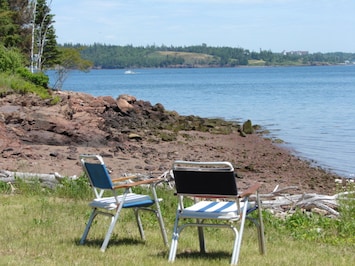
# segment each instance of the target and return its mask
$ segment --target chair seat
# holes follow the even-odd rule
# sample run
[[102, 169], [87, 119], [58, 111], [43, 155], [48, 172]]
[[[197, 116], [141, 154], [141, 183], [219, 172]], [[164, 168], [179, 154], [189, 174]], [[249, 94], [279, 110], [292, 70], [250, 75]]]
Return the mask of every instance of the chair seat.
[[[127, 195], [124, 203], [123, 208], [138, 207], [150, 206], [150, 205], [154, 204], [154, 202], [149, 195], [143, 195], [132, 193], [128, 193]], [[117, 208], [117, 203], [114, 197], [105, 197], [98, 199], [94, 199], [89, 205], [94, 208], [103, 208], [108, 210], [112, 210], [116, 208]], [[122, 196], [117, 196], [118, 202], [122, 202]]]
[[[182, 210], [180, 214], [180, 218], [196, 218], [211, 219], [232, 220], [239, 219], [240, 215], [237, 208], [236, 202], [232, 201], [219, 202], [213, 201], [201, 201], [193, 205]], [[243, 202], [240, 203], [241, 211], [245, 207]], [[251, 207], [249, 203], [247, 208]]]

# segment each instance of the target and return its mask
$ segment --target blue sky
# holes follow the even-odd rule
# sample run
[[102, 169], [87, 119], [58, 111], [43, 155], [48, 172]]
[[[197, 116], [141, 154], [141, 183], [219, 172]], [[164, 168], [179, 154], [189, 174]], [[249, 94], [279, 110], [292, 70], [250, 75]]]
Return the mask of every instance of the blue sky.
[[53, 0], [50, 5], [51, 13], [55, 15], [55, 28], [59, 43], [73, 43], [90, 44], [97, 43], [140, 46], [153, 45], [181, 46], [198, 45], [204, 43], [210, 46], [219, 46], [240, 47], [251, 51], [268, 50], [275, 52], [301, 50], [312, 52], [350, 52], [355, 53], [355, 0], [349, 0], [135, 0]]

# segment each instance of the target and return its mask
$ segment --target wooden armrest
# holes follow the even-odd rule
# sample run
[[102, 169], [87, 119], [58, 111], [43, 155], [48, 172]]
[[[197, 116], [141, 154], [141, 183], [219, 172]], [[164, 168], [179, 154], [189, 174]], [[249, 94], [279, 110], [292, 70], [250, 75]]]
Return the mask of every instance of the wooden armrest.
[[243, 191], [243, 193], [237, 196], [240, 198], [248, 197], [249, 196], [253, 194], [258, 190], [261, 185], [260, 183], [255, 183], [255, 184], [248, 188], [247, 190]]
[[113, 183], [118, 182], [125, 181], [131, 179], [137, 178], [137, 176], [135, 176], [131, 175], [133, 176], [120, 177], [116, 178], [112, 178], [111, 180]]
[[151, 179], [142, 180], [134, 182], [127, 183], [121, 184], [114, 186], [114, 189], [123, 188], [128, 188], [144, 184], [151, 184], [156, 182], [161, 181], [161, 178], [149, 178]]

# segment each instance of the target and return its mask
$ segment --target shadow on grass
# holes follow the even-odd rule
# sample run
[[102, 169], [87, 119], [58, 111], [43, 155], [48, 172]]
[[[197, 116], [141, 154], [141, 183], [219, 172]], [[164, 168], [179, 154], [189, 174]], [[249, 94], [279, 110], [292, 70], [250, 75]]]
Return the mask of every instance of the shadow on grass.
[[[145, 243], [145, 241], [140, 239], [126, 238], [122, 238], [120, 239], [110, 239], [107, 248], [111, 247], [109, 246], [113, 246], [118, 245], [116, 246], [123, 245], [144, 245]], [[87, 239], [82, 246], [80, 243], [80, 239], [78, 237], [75, 241], [76, 245], [81, 246], [95, 247], [99, 248], [101, 247], [104, 240], [105, 239]]]
[[207, 259], [215, 260], [218, 259], [230, 259], [232, 254], [230, 252], [218, 251], [211, 251], [204, 253], [197, 251], [181, 251], [183, 252], [178, 252], [176, 256], [176, 259], [202, 259], [200, 258]]

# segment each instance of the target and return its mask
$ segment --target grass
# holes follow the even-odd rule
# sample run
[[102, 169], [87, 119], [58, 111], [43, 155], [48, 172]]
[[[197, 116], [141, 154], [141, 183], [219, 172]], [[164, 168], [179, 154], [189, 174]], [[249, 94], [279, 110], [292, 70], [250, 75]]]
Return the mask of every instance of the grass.
[[158, 51], [160, 52], [155, 52], [151, 54], [150, 53], [150, 57], [154, 57], [164, 59], [168, 57], [173, 58], [180, 58], [184, 60], [184, 64], [189, 65], [200, 65], [198, 64], [205, 65], [211, 65], [216, 64], [216, 60], [217, 61], [215, 57], [211, 55], [198, 53], [189, 52], [185, 52], [165, 51]]
[[[78, 181], [66, 181], [63, 186], [53, 191], [43, 189], [37, 181], [31, 184], [20, 182], [15, 183], [16, 192], [11, 192], [11, 187], [7, 184], [0, 181], [0, 265], [162, 265], [167, 265], [168, 250], [163, 244], [156, 220], [148, 213], [143, 213], [143, 223], [145, 227], [146, 241], [141, 240], [131, 211], [126, 210], [116, 228], [105, 253], [100, 252], [100, 248], [109, 222], [107, 218], [100, 216], [93, 225], [85, 245], [79, 245], [79, 241], [91, 210], [87, 205], [91, 191], [83, 178]], [[346, 207], [346, 220], [342, 222], [322, 222], [322, 218], [310, 218], [299, 212], [288, 221], [282, 221], [277, 219], [265, 212], [265, 220], [267, 252], [265, 256], [259, 255], [256, 233], [253, 226], [248, 223], [245, 229], [239, 262], [240, 265], [351, 265], [355, 259], [354, 244], [343, 239], [351, 240], [355, 236], [346, 237], [346, 232], [338, 237], [340, 241], [334, 242], [328, 241], [323, 234], [320, 238], [312, 237], [301, 237], [314, 226], [324, 227], [331, 236], [339, 223], [351, 227], [347, 229], [353, 234], [354, 208]], [[208, 253], [204, 255], [199, 254], [196, 230], [192, 228], [186, 228], [181, 235], [175, 265], [229, 265], [232, 247], [232, 235], [228, 229], [220, 230], [213, 228], [206, 229], [206, 242]], [[170, 239], [172, 231], [176, 200], [171, 190], [160, 188], [158, 194], [165, 199], [161, 206], [168, 233]]]

